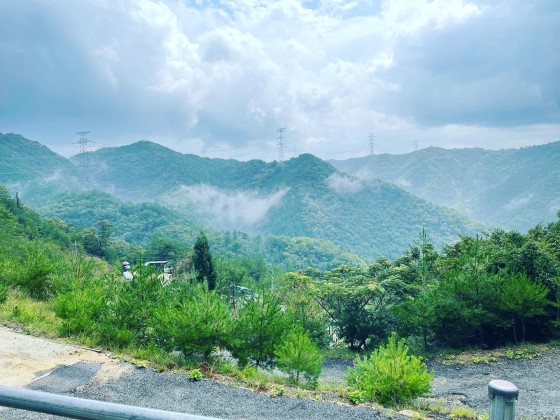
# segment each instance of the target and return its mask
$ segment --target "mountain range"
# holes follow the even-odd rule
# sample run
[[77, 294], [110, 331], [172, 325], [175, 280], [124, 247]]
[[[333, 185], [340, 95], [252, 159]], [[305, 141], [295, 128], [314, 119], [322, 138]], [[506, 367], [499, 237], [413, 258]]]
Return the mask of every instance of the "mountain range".
[[524, 231], [540, 223], [553, 221], [560, 206], [560, 141], [552, 143], [518, 149], [499, 150], [495, 151], [480, 149], [446, 149], [431, 147], [407, 154], [397, 155], [382, 154], [353, 159], [328, 161], [339, 170], [357, 177], [365, 182], [381, 180], [392, 183], [419, 197], [440, 205], [458, 210], [468, 217], [507, 229]]
[[[282, 162], [267, 162], [256, 160], [241, 162], [233, 160], [213, 159], [179, 153], [152, 142], [142, 141], [127, 146], [102, 149], [69, 159], [61, 157], [38, 143], [13, 134], [0, 134], [0, 182], [17, 191], [25, 201], [40, 209], [53, 209], [61, 192], [77, 189], [85, 180], [88, 189], [97, 189], [113, 195], [121, 200], [140, 202], [149, 201], [172, 209], [197, 224], [225, 231], [241, 230], [255, 236], [305, 237], [328, 242], [368, 259], [382, 256], [395, 257], [414, 242], [424, 228], [433, 242], [438, 246], [455, 241], [460, 235], [473, 234], [482, 230], [486, 225], [470, 220], [457, 212], [432, 203], [407, 191], [399, 185], [363, 176], [363, 171], [356, 171], [357, 176], [345, 174], [330, 163], [308, 154]], [[84, 204], [77, 200], [75, 206], [93, 207], [95, 203]]]

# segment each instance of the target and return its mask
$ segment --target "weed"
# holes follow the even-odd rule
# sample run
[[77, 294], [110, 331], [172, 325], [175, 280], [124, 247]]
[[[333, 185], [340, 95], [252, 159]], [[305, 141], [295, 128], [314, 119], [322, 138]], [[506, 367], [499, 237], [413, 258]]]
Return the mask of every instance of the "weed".
[[24, 325], [26, 331], [50, 337], [56, 337], [58, 329], [61, 324], [61, 320], [55, 314], [52, 307], [52, 302], [48, 301], [40, 301], [29, 298], [19, 291], [10, 290], [8, 293], [8, 298], [6, 302], [0, 306], [0, 320]]
[[348, 393], [348, 400], [351, 402], [356, 405], [362, 404], [366, 401], [366, 397], [364, 392], [359, 390], [355, 390]]
[[282, 385], [274, 385], [270, 391], [270, 395], [273, 397], [279, 397], [285, 394], [285, 387]]
[[454, 407], [451, 411], [450, 416], [451, 418], [468, 419], [476, 420], [477, 419], [477, 415], [471, 408], [467, 407]]
[[189, 380], [193, 381], [197, 381], [201, 379], [202, 379], [203, 375], [201, 371], [198, 369], [191, 369], [193, 370], [189, 371], [188, 376]]

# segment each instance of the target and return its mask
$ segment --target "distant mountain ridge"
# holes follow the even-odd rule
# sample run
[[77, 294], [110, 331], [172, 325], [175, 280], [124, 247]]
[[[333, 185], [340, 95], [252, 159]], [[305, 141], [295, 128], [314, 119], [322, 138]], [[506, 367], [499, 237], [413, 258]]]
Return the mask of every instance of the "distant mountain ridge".
[[[445, 209], [413, 196], [397, 186], [381, 181], [367, 182], [342, 174], [330, 164], [314, 156], [306, 154], [282, 163], [254, 160], [247, 162], [219, 159], [212, 159], [178, 153], [155, 143], [142, 141], [127, 146], [101, 149], [81, 157], [88, 162], [88, 177], [93, 188], [108, 192], [121, 199], [138, 202], [149, 201], [160, 203], [180, 211], [194, 220], [200, 220], [207, 226], [225, 230], [242, 230], [253, 234], [311, 238], [328, 241], [368, 259], [380, 256], [396, 257], [418, 237], [418, 233], [424, 228], [436, 244], [441, 245], [454, 241], [462, 234], [472, 234], [482, 229], [483, 225], [472, 222], [455, 212]], [[79, 174], [69, 161], [61, 157], [60, 168], [66, 170], [69, 164], [72, 170], [57, 187], [63, 189], [76, 184]], [[32, 201], [24, 195], [29, 203], [45, 204], [51, 196], [43, 200], [37, 188]], [[16, 139], [23, 150], [27, 148], [29, 140]], [[40, 168], [42, 159], [38, 155], [35, 164]]]
[[446, 207], [453, 208], [470, 217], [509, 229], [524, 231], [539, 223], [553, 221], [560, 206], [560, 141], [543, 145], [496, 151], [480, 149], [444, 149], [432, 147], [401, 155], [377, 155], [345, 160], [331, 160], [330, 163], [339, 170], [364, 180], [380, 179], [397, 185], [417, 196]]
[[124, 199], [141, 200], [153, 200], [195, 216], [207, 225], [227, 230], [240, 229], [256, 234], [286, 235], [292, 237], [301, 236], [328, 240], [363, 257], [373, 258], [382, 255], [397, 256], [416, 239], [419, 232], [425, 228], [439, 245], [457, 240], [459, 234], [471, 234], [481, 229], [482, 225], [473, 223], [458, 214], [422, 200], [393, 185], [380, 181], [374, 184], [367, 184], [339, 172], [330, 164], [312, 155], [305, 154], [281, 163], [255, 160], [244, 162], [232, 160], [202, 158], [194, 155], [184, 155], [159, 145], [143, 141], [119, 148], [103, 149], [89, 154], [92, 177], [100, 188]]

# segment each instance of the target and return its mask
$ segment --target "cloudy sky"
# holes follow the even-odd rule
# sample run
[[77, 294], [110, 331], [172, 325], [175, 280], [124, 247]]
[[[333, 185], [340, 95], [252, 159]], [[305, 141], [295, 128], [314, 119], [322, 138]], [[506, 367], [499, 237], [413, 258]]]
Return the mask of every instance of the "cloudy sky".
[[560, 2], [556, 0], [299, 0], [271, 1], [249, 0], [0, 0], [0, 132], [16, 132], [45, 144], [63, 155], [75, 154], [76, 131], [88, 130], [95, 147], [127, 144], [145, 138], [179, 151], [213, 157], [275, 160], [278, 156], [276, 128], [286, 127], [285, 157], [306, 152], [325, 158], [342, 158], [367, 155], [369, 133], [375, 135], [375, 153], [403, 153], [427, 146], [509, 148], [560, 140]]

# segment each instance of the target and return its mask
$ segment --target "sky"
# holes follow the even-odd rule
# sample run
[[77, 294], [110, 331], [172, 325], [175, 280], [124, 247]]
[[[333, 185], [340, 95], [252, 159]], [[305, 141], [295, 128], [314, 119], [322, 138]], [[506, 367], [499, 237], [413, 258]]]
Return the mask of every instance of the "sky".
[[374, 139], [374, 153], [406, 153], [429, 146], [450, 148], [479, 147], [493, 149], [514, 148], [560, 140], [560, 2], [556, 0], [353, 0], [297, 0], [273, 1], [249, 0], [0, 0], [0, 132], [15, 132], [42, 143], [66, 157], [77, 153], [77, 131], [89, 131], [90, 150], [148, 139], [180, 152], [220, 158], [278, 160], [279, 154], [278, 128], [284, 128], [284, 158], [308, 152], [325, 159], [341, 159], [368, 155], [370, 134]]

